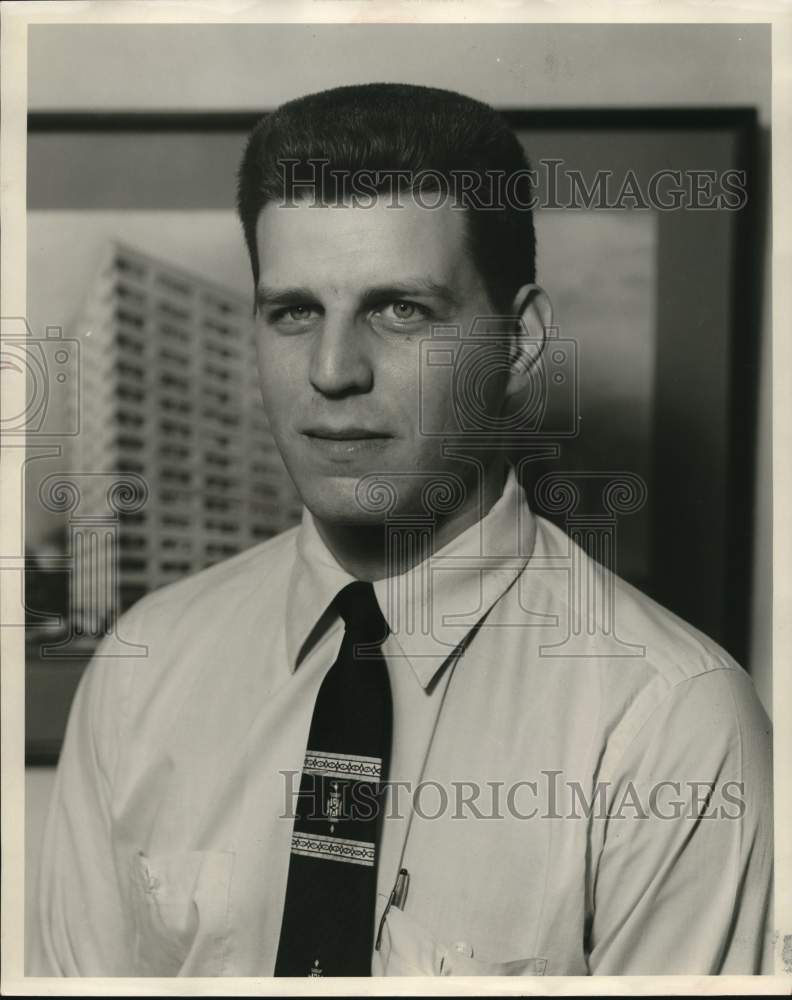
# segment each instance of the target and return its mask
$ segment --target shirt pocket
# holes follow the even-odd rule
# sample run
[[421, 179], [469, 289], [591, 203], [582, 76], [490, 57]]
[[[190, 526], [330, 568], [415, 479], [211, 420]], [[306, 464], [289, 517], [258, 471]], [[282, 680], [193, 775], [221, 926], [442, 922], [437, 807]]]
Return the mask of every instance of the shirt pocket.
[[539, 957], [524, 957], [495, 962], [486, 962], [458, 953], [453, 946], [439, 941], [423, 926], [406, 916], [402, 911], [392, 907], [389, 911], [384, 923], [380, 950], [375, 959], [373, 970], [374, 975], [396, 976], [532, 976], [545, 974], [547, 959]]
[[198, 851], [148, 855], [141, 851], [133, 856], [131, 866], [131, 892], [135, 929], [134, 966], [137, 974], [164, 976], [210, 976], [223, 974], [229, 942], [230, 887], [234, 861], [234, 852], [216, 851]]
[[422, 926], [411, 920], [399, 909], [391, 906], [384, 921], [380, 949], [375, 954], [372, 970], [373, 975], [394, 976], [440, 976], [443, 953], [442, 948]]
[[507, 961], [491, 962], [485, 962], [448, 950], [444, 956], [440, 974], [444, 976], [541, 976], [545, 974], [547, 963], [546, 958], [536, 957], [519, 958]]

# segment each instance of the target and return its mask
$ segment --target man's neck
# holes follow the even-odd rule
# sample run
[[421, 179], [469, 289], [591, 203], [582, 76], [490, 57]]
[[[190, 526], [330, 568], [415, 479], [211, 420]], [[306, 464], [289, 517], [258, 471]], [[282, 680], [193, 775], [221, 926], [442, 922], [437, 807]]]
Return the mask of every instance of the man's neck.
[[503, 460], [494, 464], [485, 475], [481, 495], [471, 490], [471, 501], [446, 518], [438, 518], [429, 537], [422, 535], [423, 549], [416, 544], [403, 545], [393, 544], [394, 527], [383, 523], [374, 525], [334, 524], [314, 519], [320, 536], [341, 567], [357, 579], [371, 582], [406, 572], [435, 552], [441, 549], [468, 528], [483, 518], [502, 495], [508, 470], [507, 462]]

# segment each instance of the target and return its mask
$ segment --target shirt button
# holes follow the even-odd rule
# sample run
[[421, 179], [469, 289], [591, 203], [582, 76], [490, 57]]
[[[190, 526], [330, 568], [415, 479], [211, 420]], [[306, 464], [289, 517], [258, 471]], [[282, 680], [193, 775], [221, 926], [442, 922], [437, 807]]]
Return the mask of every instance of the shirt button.
[[469, 942], [463, 941], [456, 941], [452, 947], [453, 951], [458, 954], [469, 958], [473, 958], [473, 947]]

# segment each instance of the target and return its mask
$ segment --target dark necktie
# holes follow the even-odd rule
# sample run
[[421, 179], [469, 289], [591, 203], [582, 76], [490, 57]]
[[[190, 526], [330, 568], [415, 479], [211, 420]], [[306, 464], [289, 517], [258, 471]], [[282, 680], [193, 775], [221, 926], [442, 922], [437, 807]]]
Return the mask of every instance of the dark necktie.
[[278, 976], [370, 976], [376, 894], [377, 846], [390, 751], [392, 706], [387, 668], [380, 648], [389, 631], [377, 603], [372, 584], [357, 581], [344, 587], [333, 603], [346, 626], [339, 654], [320, 686], [310, 727], [294, 823], [284, 912], [274, 975]]

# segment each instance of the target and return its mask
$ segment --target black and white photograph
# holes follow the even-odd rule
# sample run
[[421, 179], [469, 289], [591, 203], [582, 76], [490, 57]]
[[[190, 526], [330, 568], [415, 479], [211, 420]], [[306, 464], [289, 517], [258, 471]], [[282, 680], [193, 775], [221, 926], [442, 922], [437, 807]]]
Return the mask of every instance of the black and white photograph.
[[280, 4], [9, 3], [3, 13], [2, 525], [4, 993], [128, 993], [131, 984], [178, 993], [439, 993], [434, 977], [455, 977], [457, 993], [587, 993], [607, 986], [622, 993], [788, 993], [792, 971], [789, 792], [781, 789], [789, 760], [788, 584], [779, 574], [790, 548], [780, 477], [790, 469], [777, 434], [789, 301], [778, 249], [789, 247], [789, 199], [777, 166], [789, 140], [789, 73], [778, 65], [790, 35], [790, 11], [643, 13], [625, 4], [606, 22], [526, 5], [361, 4], [317, 0], [290, 16]]

